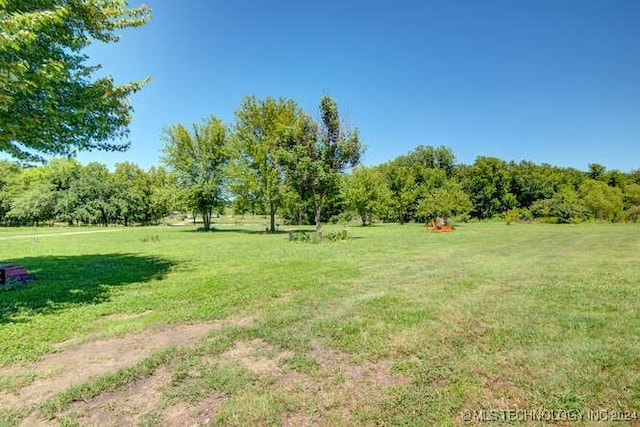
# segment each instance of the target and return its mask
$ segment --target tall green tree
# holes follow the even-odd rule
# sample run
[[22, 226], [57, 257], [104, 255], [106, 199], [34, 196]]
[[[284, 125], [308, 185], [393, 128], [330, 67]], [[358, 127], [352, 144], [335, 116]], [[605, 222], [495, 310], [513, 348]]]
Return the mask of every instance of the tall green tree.
[[432, 190], [425, 194], [420, 203], [417, 210], [419, 216], [427, 220], [432, 219], [443, 218], [446, 224], [451, 216], [465, 215], [471, 212], [473, 205], [468, 195], [464, 192], [459, 184], [453, 181], [450, 181], [441, 187]]
[[587, 179], [580, 187], [579, 192], [583, 204], [589, 211], [591, 217], [598, 220], [603, 220], [612, 221], [622, 216], [623, 205], [623, 195], [620, 189], [612, 187], [601, 181], [592, 179]]
[[141, 26], [150, 20], [150, 9], [145, 6], [130, 8], [125, 0], [0, 0], [0, 137], [0, 150], [20, 159], [39, 160], [43, 154], [73, 155], [80, 150], [111, 150], [122, 151], [128, 148], [128, 142], [108, 142], [114, 140], [121, 140], [127, 136], [132, 110], [127, 98], [142, 87], [146, 80], [136, 81], [121, 85], [115, 84], [111, 77], [96, 78], [95, 73], [101, 66], [88, 64], [82, 50], [94, 41], [109, 43], [118, 41], [117, 31], [124, 28]]
[[235, 111], [236, 116], [232, 140], [233, 160], [229, 169], [232, 181], [231, 188], [236, 196], [248, 200], [258, 199], [262, 203], [270, 218], [269, 231], [276, 232], [275, 219], [277, 211], [282, 205], [284, 190], [284, 177], [278, 155], [279, 149], [284, 139], [296, 122], [296, 116], [302, 112], [293, 100], [284, 98], [276, 99], [269, 97], [261, 100], [252, 95], [244, 99], [239, 109]]
[[537, 200], [551, 198], [555, 190], [552, 178], [555, 172], [554, 168], [548, 165], [544, 165], [540, 166], [528, 161], [523, 161], [517, 164], [511, 162], [508, 166], [510, 171], [511, 179], [510, 192], [516, 197], [519, 207], [528, 208]]
[[596, 163], [590, 163], [588, 166], [589, 169], [588, 174], [589, 177], [594, 180], [598, 180], [603, 179], [605, 175], [606, 167], [600, 164]]
[[113, 186], [110, 172], [104, 164], [92, 161], [80, 169], [78, 178], [72, 182], [68, 190], [64, 192], [58, 200], [56, 208], [58, 215], [58, 219], [72, 223], [90, 224], [107, 226], [114, 220], [114, 208], [112, 204]]
[[400, 157], [401, 162], [414, 170], [419, 184], [422, 178], [422, 174], [431, 170], [442, 170], [447, 178], [451, 178], [455, 172], [455, 156], [450, 148], [444, 146], [436, 147], [420, 145], [406, 155]]
[[323, 208], [331, 197], [339, 192], [339, 178], [345, 170], [358, 164], [363, 151], [357, 130], [351, 131], [343, 124], [338, 110], [337, 101], [329, 96], [323, 96], [319, 104], [320, 120], [317, 124], [310, 116], [303, 114], [298, 116], [296, 126], [290, 130], [289, 136], [281, 147], [280, 158], [285, 168], [289, 183], [300, 195], [303, 200], [310, 200], [313, 205], [316, 231], [318, 235], [322, 235], [321, 221]]
[[342, 196], [345, 208], [354, 211], [360, 216], [363, 226], [371, 224], [373, 215], [378, 215], [382, 213], [385, 207], [389, 205], [390, 196], [390, 192], [385, 183], [383, 174], [376, 168], [359, 166], [353, 170], [350, 174], [344, 177], [342, 185]]
[[4, 221], [6, 215], [11, 208], [12, 202], [14, 198], [13, 189], [16, 185], [16, 183], [21, 172], [20, 166], [16, 163], [5, 160], [0, 160], [0, 221]]
[[128, 226], [133, 222], [143, 223], [148, 221], [150, 214], [150, 192], [149, 183], [145, 172], [138, 166], [130, 162], [124, 162], [115, 164], [115, 169], [111, 176], [111, 180], [113, 187], [113, 196], [111, 201], [114, 211], [114, 216], [126, 226]]
[[11, 209], [7, 214], [8, 218], [16, 220], [23, 223], [32, 223], [37, 227], [40, 222], [49, 220], [54, 217], [55, 193], [53, 186], [45, 182], [40, 182], [35, 184], [17, 196], [13, 202]]
[[461, 169], [458, 176], [465, 191], [471, 199], [473, 204], [473, 213], [480, 218], [490, 218], [500, 214], [509, 209], [516, 207], [517, 203], [516, 197], [511, 191], [511, 178], [508, 164], [503, 160], [492, 157], [479, 156], [472, 165]]
[[173, 125], [163, 130], [163, 138], [166, 144], [163, 150], [162, 161], [175, 173], [179, 187], [184, 190], [190, 207], [201, 214], [205, 230], [210, 230], [211, 218], [214, 212], [222, 212], [226, 198], [225, 189], [226, 178], [224, 173], [228, 159], [228, 139], [227, 130], [221, 119], [212, 115], [200, 125], [194, 124], [191, 132], [182, 124]]
[[392, 219], [402, 224], [408, 221], [417, 204], [418, 198], [421, 192], [420, 187], [416, 182], [415, 176], [410, 167], [406, 165], [401, 161], [396, 159], [392, 161], [382, 164], [379, 167], [385, 179], [386, 185], [390, 192], [390, 196], [389, 207], [392, 213]]
[[162, 167], [151, 167], [147, 173], [147, 177], [149, 184], [149, 209], [150, 219], [157, 224], [164, 218], [168, 216], [173, 210], [177, 210], [179, 206], [179, 190], [175, 178]]

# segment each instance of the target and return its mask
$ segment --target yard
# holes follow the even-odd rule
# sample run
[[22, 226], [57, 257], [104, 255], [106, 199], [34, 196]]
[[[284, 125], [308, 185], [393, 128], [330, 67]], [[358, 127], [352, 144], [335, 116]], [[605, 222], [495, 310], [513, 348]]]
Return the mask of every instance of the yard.
[[605, 224], [555, 225], [536, 224], [462, 223], [452, 233], [428, 233], [418, 224], [350, 227], [348, 241], [315, 243], [289, 242], [287, 234], [265, 234], [261, 226], [221, 225], [213, 233], [196, 232], [194, 227], [0, 229], [0, 260], [26, 266], [35, 280], [0, 293], [0, 425], [245, 425], [464, 424], [482, 417], [517, 413], [516, 419], [538, 409], [555, 416], [551, 423], [569, 424], [568, 414], [581, 417], [590, 410], [632, 416], [640, 411], [640, 230], [639, 225]]

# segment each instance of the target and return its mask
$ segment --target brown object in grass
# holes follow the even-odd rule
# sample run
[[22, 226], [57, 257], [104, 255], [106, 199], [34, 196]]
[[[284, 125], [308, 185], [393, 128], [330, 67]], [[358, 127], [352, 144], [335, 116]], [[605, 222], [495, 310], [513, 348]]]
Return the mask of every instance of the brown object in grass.
[[0, 284], [5, 285], [8, 281], [15, 280], [24, 280], [28, 278], [28, 274], [26, 268], [21, 266], [17, 266], [13, 264], [6, 264], [4, 265], [0, 265]]

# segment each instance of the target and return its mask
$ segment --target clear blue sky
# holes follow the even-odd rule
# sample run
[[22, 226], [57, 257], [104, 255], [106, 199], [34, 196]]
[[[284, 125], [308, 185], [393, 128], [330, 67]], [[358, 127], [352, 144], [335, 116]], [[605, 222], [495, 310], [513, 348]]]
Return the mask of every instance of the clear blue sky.
[[130, 160], [145, 168], [160, 164], [161, 128], [174, 123], [192, 124], [213, 113], [231, 124], [235, 110], [246, 95], [294, 98], [305, 110], [315, 114], [320, 97], [325, 93], [335, 97], [349, 124], [359, 129], [367, 148], [363, 163], [373, 165], [395, 158], [421, 144], [451, 147], [459, 163], [471, 164], [480, 155], [586, 169], [589, 162], [601, 163], [609, 169], [628, 171], [640, 168], [640, 1], [636, 0], [360, 0], [295, 1], [291, 0], [150, 0], [146, 3], [153, 9], [153, 19], [146, 27], [124, 30], [119, 44], [89, 48], [90, 62], [99, 64], [120, 83], [150, 76], [154, 81], [133, 97], [134, 117], [131, 127], [132, 148], [125, 154], [95, 153], [80, 155], [81, 162], [97, 160], [109, 165]]

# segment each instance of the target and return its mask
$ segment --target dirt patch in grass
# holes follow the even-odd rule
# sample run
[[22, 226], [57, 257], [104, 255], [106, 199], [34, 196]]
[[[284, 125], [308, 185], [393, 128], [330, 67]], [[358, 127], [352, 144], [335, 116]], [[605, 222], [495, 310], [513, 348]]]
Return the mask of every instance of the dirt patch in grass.
[[193, 345], [204, 338], [211, 331], [216, 330], [228, 325], [245, 325], [254, 322], [255, 318], [243, 318], [212, 322], [175, 325], [157, 329], [151, 328], [138, 334], [131, 334], [116, 338], [106, 339], [96, 339], [77, 344], [72, 340], [58, 346], [59, 352], [47, 355], [38, 361], [24, 366], [0, 368], [0, 376], [14, 378], [29, 376], [33, 380], [19, 386], [13, 392], [0, 392], [0, 409], [16, 409], [32, 407], [73, 386], [124, 367], [132, 366], [154, 352], [170, 346]]
[[279, 352], [273, 347], [261, 340], [256, 339], [249, 342], [241, 341], [237, 342], [233, 348], [220, 355], [219, 359], [222, 361], [233, 361], [239, 363], [254, 373], [261, 375], [272, 374], [277, 374], [281, 372], [278, 362], [284, 358], [293, 356], [293, 352]]
[[102, 316], [101, 320], [119, 320], [117, 321], [126, 320], [133, 320], [147, 315], [153, 313], [152, 309], [138, 313], [116, 313]]
[[[365, 414], [376, 409], [391, 386], [406, 384], [408, 378], [393, 372], [391, 362], [385, 360], [373, 361], [353, 356], [325, 347], [318, 341], [312, 341], [310, 348], [304, 355], [281, 349], [261, 339], [238, 340], [229, 349], [219, 354], [202, 354], [202, 363], [223, 368], [229, 363], [242, 366], [259, 378], [245, 389], [233, 391], [213, 390], [196, 403], [170, 397], [175, 378], [172, 364], [160, 366], [150, 377], [137, 379], [118, 390], [105, 392], [87, 401], [76, 401], [50, 420], [40, 420], [35, 410], [20, 425], [53, 425], [66, 421], [75, 422], [81, 425], [144, 425], [189, 426], [206, 425], [240, 403], [238, 417], [227, 420], [230, 424], [242, 423], [245, 415], [251, 419], [252, 414], [241, 412], [252, 409], [243, 406], [254, 394], [273, 397], [276, 402], [286, 402], [278, 409], [280, 424], [294, 426], [321, 424], [347, 424], [362, 421]], [[58, 353], [52, 354], [35, 363], [11, 370], [0, 370], [0, 375], [28, 372], [35, 374], [34, 379], [14, 392], [0, 394], [0, 405], [8, 405], [7, 409], [35, 409], [39, 404], [74, 385], [136, 363], [152, 352], [171, 345], [194, 345], [211, 331], [226, 326], [250, 325], [255, 319], [244, 318], [231, 321], [178, 325], [107, 340], [96, 340], [70, 346]], [[302, 360], [307, 364], [300, 367], [295, 362]]]
[[139, 380], [128, 385], [125, 389], [111, 392], [106, 392], [87, 402], [76, 402], [59, 418], [73, 419], [81, 425], [98, 425], [105, 426], [128, 425], [138, 425], [144, 421], [146, 414], [150, 413], [160, 404], [162, 396], [161, 392], [162, 388], [170, 379], [170, 373], [167, 369], [159, 368], [153, 376]]
[[219, 407], [228, 397], [223, 394], [214, 394], [194, 405], [183, 402], [178, 402], [167, 407], [166, 403], [163, 399], [163, 390], [170, 386], [171, 374], [168, 368], [159, 368], [152, 377], [142, 379], [128, 385], [125, 389], [104, 393], [87, 402], [77, 402], [57, 418], [72, 420], [82, 425], [116, 426], [133, 425], [194, 426], [206, 424], [214, 418]]
[[[234, 347], [218, 357], [217, 363], [235, 362], [266, 379], [260, 391], [285, 402], [287, 409], [281, 416], [280, 424], [291, 426], [313, 425], [326, 423], [349, 424], [377, 408], [390, 387], [404, 384], [409, 380], [402, 375], [393, 372], [391, 362], [387, 360], [372, 361], [367, 359], [358, 359], [341, 352], [325, 347], [318, 341], [312, 341], [310, 350], [303, 356], [314, 366], [300, 372], [286, 362], [295, 356], [293, 352], [280, 351], [262, 340], [253, 340], [246, 342], [237, 342]], [[230, 405], [236, 396], [229, 396]]]
[[296, 410], [288, 412], [283, 420], [283, 425], [295, 426], [306, 425], [314, 425], [325, 422], [341, 424], [349, 424], [368, 413], [374, 412], [390, 387], [405, 384], [409, 379], [392, 371], [392, 363], [387, 360], [372, 361], [367, 359], [357, 360], [346, 354], [323, 346], [317, 341], [313, 341], [308, 356], [319, 364], [318, 369], [310, 374], [302, 374], [295, 372], [289, 372], [281, 378], [278, 387], [282, 387], [293, 397], [291, 401], [296, 402]]
[[205, 425], [215, 418], [219, 408], [224, 401], [229, 398], [225, 395], [216, 393], [206, 398], [195, 405], [191, 405], [181, 402], [170, 407], [165, 410], [162, 417], [163, 421], [166, 425], [179, 427], [180, 426], [192, 426]]

